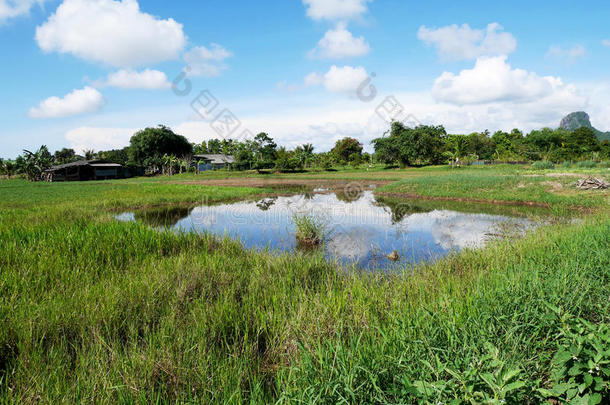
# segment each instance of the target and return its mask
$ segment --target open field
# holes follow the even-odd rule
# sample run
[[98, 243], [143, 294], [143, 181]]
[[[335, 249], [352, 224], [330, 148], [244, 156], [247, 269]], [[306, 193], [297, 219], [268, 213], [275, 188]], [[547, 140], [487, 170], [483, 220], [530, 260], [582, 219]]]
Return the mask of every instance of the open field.
[[[90, 183], [28, 183], [22, 180], [0, 181], [0, 402], [15, 403], [183, 403], [272, 403], [448, 403], [455, 398], [467, 403], [542, 403], [548, 397], [562, 400], [574, 389], [590, 403], [610, 401], [610, 195], [607, 190], [583, 191], [573, 187], [577, 179], [591, 175], [609, 179], [608, 169], [534, 170], [524, 167], [499, 166], [450, 170], [444, 167], [398, 170], [353, 170], [260, 175], [255, 173], [216, 172]], [[547, 210], [552, 217], [577, 217], [575, 221], [554, 221], [517, 240], [499, 240], [480, 250], [466, 250], [432, 264], [422, 264], [399, 274], [379, 274], [340, 268], [319, 256], [298, 253], [287, 255], [247, 251], [234, 241], [199, 235], [159, 231], [140, 223], [124, 223], [113, 220], [117, 212], [138, 207], [248, 199], [274, 194], [291, 185], [343, 187], [350, 183], [379, 185], [376, 191], [380, 198], [412, 198], [527, 205]], [[572, 346], [581, 348], [577, 353], [558, 364]], [[568, 361], [572, 375], [560, 370]]]

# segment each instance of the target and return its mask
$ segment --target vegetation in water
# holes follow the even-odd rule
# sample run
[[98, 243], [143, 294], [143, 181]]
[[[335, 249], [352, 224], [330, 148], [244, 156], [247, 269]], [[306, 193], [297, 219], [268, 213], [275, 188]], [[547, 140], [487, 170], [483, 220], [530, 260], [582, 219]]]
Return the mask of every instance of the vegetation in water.
[[311, 246], [311, 247], [320, 245], [324, 241], [325, 227], [321, 221], [310, 214], [297, 214], [299, 213], [293, 215], [293, 219], [296, 229], [296, 238], [299, 243], [304, 246]]

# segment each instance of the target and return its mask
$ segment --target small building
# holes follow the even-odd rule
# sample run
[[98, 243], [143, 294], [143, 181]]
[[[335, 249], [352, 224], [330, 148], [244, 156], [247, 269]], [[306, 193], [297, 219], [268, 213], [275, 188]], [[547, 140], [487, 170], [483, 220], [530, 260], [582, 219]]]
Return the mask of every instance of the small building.
[[78, 181], [99, 180], [116, 179], [124, 177], [123, 165], [102, 160], [82, 160], [74, 162], [51, 167], [44, 172], [44, 178], [48, 181]]
[[199, 166], [199, 171], [216, 170], [220, 169], [229, 168], [237, 161], [233, 156], [221, 154], [202, 154], [200, 155], [194, 155], [193, 157], [195, 161]]

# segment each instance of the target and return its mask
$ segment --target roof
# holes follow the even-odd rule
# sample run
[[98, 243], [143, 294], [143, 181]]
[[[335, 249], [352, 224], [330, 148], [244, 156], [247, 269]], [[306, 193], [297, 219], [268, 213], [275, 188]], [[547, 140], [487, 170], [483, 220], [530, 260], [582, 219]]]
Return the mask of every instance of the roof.
[[91, 166], [95, 168], [118, 168], [122, 167], [122, 165], [114, 163], [92, 163]]
[[46, 170], [49, 171], [54, 171], [72, 167], [92, 166], [93, 167], [122, 167], [122, 165], [108, 162], [103, 160], [82, 160], [78, 161], [65, 164], [54, 166]]
[[195, 160], [196, 159], [202, 159], [208, 161], [213, 164], [232, 164], [236, 162], [235, 156], [220, 154], [202, 154], [200, 155], [194, 155]]

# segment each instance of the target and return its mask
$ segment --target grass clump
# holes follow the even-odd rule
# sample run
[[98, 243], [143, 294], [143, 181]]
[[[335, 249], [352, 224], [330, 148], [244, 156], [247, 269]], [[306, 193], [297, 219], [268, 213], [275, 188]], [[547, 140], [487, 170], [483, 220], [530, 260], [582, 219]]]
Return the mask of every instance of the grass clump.
[[595, 168], [597, 167], [597, 163], [593, 161], [580, 161], [582, 162], [578, 162], [576, 166], [579, 168]]
[[532, 164], [532, 168], [535, 170], [547, 170], [554, 169], [555, 165], [552, 162], [548, 161], [537, 161]]
[[296, 239], [300, 245], [312, 247], [318, 246], [323, 242], [325, 233], [325, 226], [320, 220], [309, 214], [295, 214], [293, 217], [293, 221], [296, 227]]

